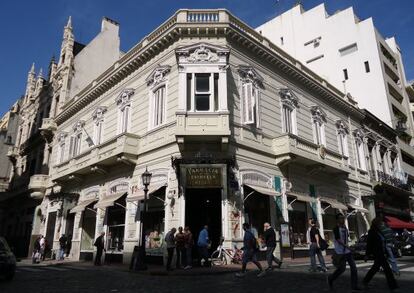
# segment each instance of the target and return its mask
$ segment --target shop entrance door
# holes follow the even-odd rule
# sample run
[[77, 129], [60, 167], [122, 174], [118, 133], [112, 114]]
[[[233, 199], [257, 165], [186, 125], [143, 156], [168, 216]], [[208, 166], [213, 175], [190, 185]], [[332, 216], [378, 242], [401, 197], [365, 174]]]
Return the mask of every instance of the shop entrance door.
[[49, 252], [52, 250], [50, 250], [53, 246], [53, 244], [55, 229], [56, 222], [57, 212], [50, 212], [48, 216], [46, 234], [46, 239], [48, 247], [46, 247], [46, 257], [50, 257], [50, 256]]
[[209, 225], [209, 235], [212, 242], [212, 249], [216, 250], [222, 235], [221, 196], [221, 189], [217, 188], [210, 188], [208, 189], [187, 189], [185, 194], [185, 220], [186, 226], [189, 226], [194, 236], [194, 242], [197, 243], [198, 235], [205, 225]]

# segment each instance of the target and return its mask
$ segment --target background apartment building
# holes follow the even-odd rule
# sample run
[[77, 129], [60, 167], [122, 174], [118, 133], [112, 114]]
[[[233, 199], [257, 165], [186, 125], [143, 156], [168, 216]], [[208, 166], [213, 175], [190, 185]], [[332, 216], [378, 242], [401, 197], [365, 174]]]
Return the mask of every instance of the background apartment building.
[[[384, 163], [389, 160], [384, 156], [387, 150], [381, 150], [382, 159], [378, 161], [382, 170], [371, 175], [376, 177], [376, 182], [385, 182], [394, 186], [397, 190], [386, 190], [390, 197], [403, 193], [408, 201], [414, 182], [414, 151], [412, 138], [414, 134], [413, 119], [410, 103], [413, 95], [408, 93], [409, 84], [407, 83], [400, 49], [394, 37], [384, 38], [375, 27], [372, 18], [361, 20], [356, 16], [352, 7], [329, 16], [324, 5], [322, 4], [306, 11], [299, 4], [255, 29], [277, 45], [344, 93], [348, 95], [358, 102], [358, 107], [366, 109], [396, 131], [398, 145], [401, 159], [399, 163], [405, 173], [398, 173], [392, 166], [388, 170]], [[404, 211], [399, 208], [389, 213], [409, 219], [409, 212], [405, 206]], [[377, 200], [377, 208], [382, 209], [383, 201]]]

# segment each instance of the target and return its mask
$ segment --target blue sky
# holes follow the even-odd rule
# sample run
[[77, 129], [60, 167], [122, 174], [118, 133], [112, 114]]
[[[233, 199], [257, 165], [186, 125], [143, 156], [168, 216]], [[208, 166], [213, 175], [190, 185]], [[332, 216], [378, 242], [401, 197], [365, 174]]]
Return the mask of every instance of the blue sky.
[[[103, 15], [120, 22], [121, 50], [126, 51], [170, 16], [179, 8], [226, 8], [250, 25], [255, 27], [292, 7], [298, 0], [162, 0], [40, 0], [36, 1], [28, 0], [1, 0], [0, 8], [0, 114], [6, 112], [16, 99], [24, 93], [27, 73], [33, 61], [38, 71], [41, 66], [46, 73], [51, 55], [58, 55], [63, 29], [69, 15], [72, 16], [76, 41], [86, 43], [92, 39], [100, 29], [100, 23]], [[406, 73], [409, 80], [414, 79], [414, 0], [301, 0], [305, 9], [309, 9], [323, 2], [327, 5], [328, 12], [332, 13], [339, 9], [344, 9], [353, 5], [357, 14], [362, 20], [372, 16], [377, 27], [383, 36], [396, 36], [403, 53]]]

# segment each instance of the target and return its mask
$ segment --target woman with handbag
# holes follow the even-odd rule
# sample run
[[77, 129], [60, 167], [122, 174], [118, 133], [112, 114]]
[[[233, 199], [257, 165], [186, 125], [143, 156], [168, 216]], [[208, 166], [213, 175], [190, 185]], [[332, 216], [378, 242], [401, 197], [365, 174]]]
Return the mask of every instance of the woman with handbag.
[[320, 234], [319, 230], [316, 226], [316, 223], [314, 219], [310, 218], [308, 222], [309, 226], [308, 233], [307, 238], [308, 236], [309, 248], [309, 253], [311, 264], [309, 271], [312, 272], [317, 272], [318, 270], [316, 263], [316, 255], [318, 258], [320, 266], [320, 270], [323, 272], [327, 272], [327, 268], [325, 264], [324, 258], [322, 254], [322, 251], [321, 246], [322, 242], [321, 240], [323, 239]]
[[327, 277], [327, 281], [330, 289], [333, 290], [333, 283], [341, 274], [345, 272], [346, 268], [346, 262], [349, 266], [351, 271], [351, 286], [353, 292], [362, 290], [358, 286], [358, 280], [357, 269], [351, 250], [348, 246], [349, 232], [345, 225], [345, 216], [342, 214], [337, 214], [336, 217], [337, 222], [337, 226], [333, 229], [335, 241], [334, 240], [335, 251], [333, 257], [332, 255], [333, 262], [336, 267], [336, 269], [333, 274], [332, 274]]

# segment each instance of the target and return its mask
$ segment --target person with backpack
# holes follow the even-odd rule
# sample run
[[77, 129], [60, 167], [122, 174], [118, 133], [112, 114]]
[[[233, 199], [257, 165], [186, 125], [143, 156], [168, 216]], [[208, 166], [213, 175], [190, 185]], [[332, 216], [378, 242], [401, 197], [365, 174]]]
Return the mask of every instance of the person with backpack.
[[273, 253], [274, 253], [276, 246], [276, 234], [274, 228], [267, 222], [265, 223], [264, 224], [264, 233], [263, 237], [265, 242], [266, 248], [266, 258], [268, 265], [268, 266], [265, 271], [269, 271], [273, 270], [273, 261], [276, 263], [278, 268], [280, 268], [282, 264], [282, 261], [275, 257]]
[[319, 230], [316, 226], [316, 223], [314, 219], [310, 218], [308, 221], [309, 226], [307, 235], [308, 239], [309, 247], [309, 254], [311, 263], [310, 266], [309, 271], [312, 272], [317, 272], [318, 270], [316, 263], [316, 254], [318, 257], [320, 268], [323, 272], [327, 272], [327, 268], [322, 253], [321, 246], [322, 238], [320, 234]]
[[243, 245], [244, 243], [243, 250], [242, 269], [240, 273], [236, 273], [236, 277], [244, 277], [246, 274], [246, 267], [248, 262], [252, 262], [256, 265], [259, 270], [257, 277], [261, 277], [265, 275], [265, 271], [263, 269], [261, 265], [257, 260], [257, 256], [258, 246], [257, 241], [254, 235], [251, 231], [250, 228], [250, 224], [244, 222], [243, 226], [243, 230], [246, 232], [244, 234]]

